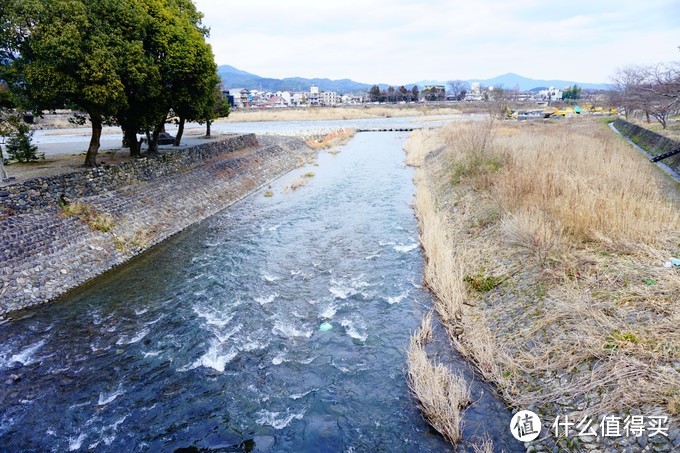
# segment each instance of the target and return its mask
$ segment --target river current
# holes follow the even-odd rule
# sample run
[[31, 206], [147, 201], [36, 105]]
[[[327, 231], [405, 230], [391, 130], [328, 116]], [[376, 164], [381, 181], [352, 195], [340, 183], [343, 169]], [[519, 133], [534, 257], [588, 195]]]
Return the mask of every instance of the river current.
[[[22, 313], [21, 318], [0, 327], [0, 449], [51, 451], [87, 450], [124, 451], [170, 451], [185, 447], [231, 451], [443, 451], [451, 447], [423, 421], [405, 382], [405, 351], [409, 337], [432, 304], [432, 297], [421, 285], [423, 263], [411, 201], [413, 197], [412, 170], [403, 166], [405, 133], [361, 133], [337, 154], [321, 152], [317, 164], [292, 172], [234, 206], [190, 228], [132, 262], [54, 304]], [[522, 446], [508, 435], [509, 413], [451, 352], [442, 333], [432, 352], [472, 377], [474, 405], [466, 412], [465, 439], [466, 443], [488, 432], [498, 447], [513, 450]], [[290, 182], [302, 176], [308, 183], [293, 191]]]

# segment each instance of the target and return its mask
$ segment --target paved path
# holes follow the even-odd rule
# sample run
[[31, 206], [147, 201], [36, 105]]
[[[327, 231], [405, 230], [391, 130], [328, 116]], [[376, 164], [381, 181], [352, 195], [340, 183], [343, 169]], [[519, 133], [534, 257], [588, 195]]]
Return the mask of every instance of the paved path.
[[[33, 141], [38, 147], [39, 152], [45, 153], [46, 156], [58, 154], [69, 154], [84, 153], [87, 149], [90, 140], [91, 132], [89, 128], [72, 128], [68, 129], [58, 129], [36, 130], [33, 136]], [[122, 148], [122, 134], [119, 127], [105, 127], [100, 140], [100, 151], [109, 150]], [[185, 130], [182, 140], [182, 146], [187, 147], [205, 143], [206, 139], [201, 136], [205, 131], [205, 127], [198, 125], [190, 125]], [[168, 128], [168, 132], [174, 135], [175, 130]], [[218, 137], [222, 133], [217, 132], [214, 137]]]

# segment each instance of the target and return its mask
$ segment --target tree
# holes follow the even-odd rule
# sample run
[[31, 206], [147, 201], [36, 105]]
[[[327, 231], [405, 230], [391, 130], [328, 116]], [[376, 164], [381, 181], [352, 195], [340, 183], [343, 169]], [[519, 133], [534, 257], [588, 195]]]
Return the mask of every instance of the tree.
[[215, 86], [213, 93], [213, 102], [207, 112], [207, 116], [205, 116], [206, 132], [206, 137], [211, 137], [211, 124], [216, 118], [228, 117], [230, 110], [230, 106], [228, 100], [222, 90], [222, 84], [220, 83]]
[[20, 116], [16, 115], [11, 117], [10, 121], [15, 131], [11, 133], [6, 148], [9, 159], [13, 159], [19, 162], [27, 162], [44, 159], [44, 154], [38, 154], [36, 146], [32, 144], [32, 138], [33, 132], [26, 123], [22, 122]]
[[449, 95], [455, 99], [455, 100], [460, 101], [464, 99], [466, 94], [470, 90], [470, 86], [467, 82], [460, 80], [452, 80], [447, 83], [449, 90]]
[[197, 120], [202, 118], [212, 121], [212, 112], [215, 102], [215, 91], [219, 79], [212, 49], [205, 41], [208, 31], [201, 23], [202, 15], [190, 0], [146, 0], [149, 4], [148, 12], [152, 19], [149, 36], [150, 46], [146, 49], [154, 58], [154, 62], [159, 68], [160, 80], [159, 95], [153, 101], [153, 108], [145, 125], [148, 137], [151, 130], [148, 152], [153, 154], [157, 152], [159, 133], [163, 130], [169, 110], [173, 108], [180, 117], [192, 116]]
[[373, 102], [378, 102], [381, 96], [381, 91], [378, 85], [374, 85], [369, 91], [369, 97], [372, 103]]
[[386, 92], [387, 103], [388, 102], [394, 102], [396, 101], [396, 97], [395, 93], [396, 91], [394, 87], [390, 86], [389, 86]]
[[647, 82], [642, 89], [646, 91], [649, 102], [648, 106], [650, 114], [661, 124], [663, 129], [666, 129], [668, 119], [680, 111], [680, 63], [673, 63], [669, 64], [658, 64], [650, 68], [648, 73]]
[[197, 115], [203, 117], [212, 105], [216, 69], [211, 48], [205, 41], [207, 30], [201, 23], [201, 15], [190, 0], [8, 0], [0, 8], [0, 35], [2, 71], [0, 75], [31, 109], [38, 111], [73, 105], [85, 111], [92, 126], [92, 135], [84, 165], [95, 166], [101, 131], [104, 124], [115, 123], [120, 125], [133, 156], [141, 154], [136, 134], [144, 132], [149, 136], [149, 152], [157, 151], [158, 135], [163, 128], [171, 108], [175, 108], [184, 117]]
[[125, 10], [122, 0], [112, 0], [108, 2], [87, 2], [76, 0], [57, 0], [49, 1], [27, 0], [21, 3], [31, 6], [32, 17], [24, 19], [28, 30], [13, 40], [17, 48], [9, 51], [14, 53], [12, 85], [37, 111], [58, 108], [68, 104], [77, 106], [87, 113], [92, 127], [92, 133], [85, 160], [85, 166], [96, 166], [96, 157], [100, 144], [101, 131], [106, 118], [112, 116], [124, 102], [124, 88], [116, 69], [117, 62], [123, 57], [115, 44], [119, 33], [109, 22], [107, 17], [112, 5], [117, 13]]
[[417, 85], [414, 85], [411, 90], [412, 100], [412, 101], [417, 102], [419, 101], [419, 97], [420, 95], [419, 90]]
[[674, 63], [670, 64], [659, 64], [652, 66], [631, 66], [618, 70], [614, 78], [616, 85], [616, 99], [625, 107], [627, 116], [630, 109], [640, 109], [644, 111], [650, 123], [650, 117], [655, 118], [666, 130], [668, 118], [680, 111], [680, 63]]
[[626, 118], [635, 110], [640, 108], [643, 104], [641, 87], [645, 80], [647, 71], [643, 67], [637, 66], [627, 66], [617, 69], [616, 74], [611, 78], [614, 83], [614, 88], [610, 94], [612, 103], [623, 110]]
[[573, 85], [575, 86], [565, 88], [562, 92], [562, 100], [576, 100], [580, 99], [582, 89], [576, 84]]
[[504, 89], [502, 85], [497, 86], [485, 91], [488, 95], [486, 100], [489, 102], [489, 112], [492, 117], [496, 116], [501, 119], [507, 115], [510, 109], [509, 106], [509, 97], [510, 93]]
[[409, 90], [407, 90], [403, 85], [398, 88], [398, 98], [400, 102], [403, 101], [407, 101], [410, 96]]

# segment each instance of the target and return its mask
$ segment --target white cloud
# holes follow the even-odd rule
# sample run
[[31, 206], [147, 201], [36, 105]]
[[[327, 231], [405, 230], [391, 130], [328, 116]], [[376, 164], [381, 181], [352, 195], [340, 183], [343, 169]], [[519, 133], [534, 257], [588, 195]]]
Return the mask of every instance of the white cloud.
[[569, 79], [584, 82], [606, 82], [616, 68], [628, 64], [680, 60], [680, 4], [675, 0], [574, 0], [567, 2], [546, 2], [542, 0], [478, 0], [471, 2], [444, 0], [417, 1], [407, 0], [347, 0], [340, 2], [252, 0], [242, 1], [195, 0], [198, 9], [205, 14], [204, 23], [211, 28], [211, 42], [218, 64], [229, 64], [265, 77], [314, 77], [349, 78], [368, 83], [408, 83], [424, 79], [485, 78], [512, 72], [535, 78]]

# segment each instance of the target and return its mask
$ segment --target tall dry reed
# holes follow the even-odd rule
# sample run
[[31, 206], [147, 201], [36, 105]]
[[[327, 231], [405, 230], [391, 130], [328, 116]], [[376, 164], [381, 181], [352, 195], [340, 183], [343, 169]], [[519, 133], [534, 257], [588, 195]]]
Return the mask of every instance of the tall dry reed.
[[462, 376], [453, 373], [442, 364], [434, 364], [428, 359], [425, 346], [431, 337], [431, 327], [432, 315], [430, 313], [424, 316], [420, 329], [412, 335], [407, 355], [408, 373], [408, 383], [411, 390], [419, 402], [423, 416], [436, 430], [450, 442], [454, 444], [460, 440], [462, 419], [461, 412], [470, 402], [470, 395], [469, 388]]

